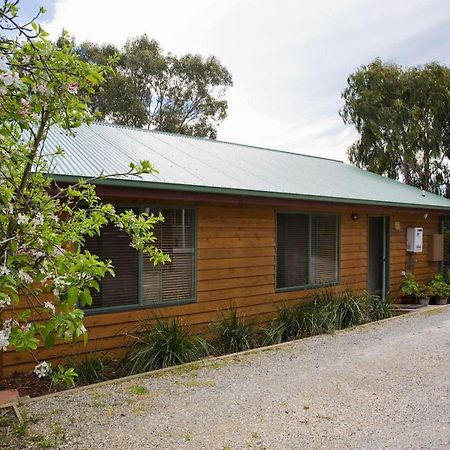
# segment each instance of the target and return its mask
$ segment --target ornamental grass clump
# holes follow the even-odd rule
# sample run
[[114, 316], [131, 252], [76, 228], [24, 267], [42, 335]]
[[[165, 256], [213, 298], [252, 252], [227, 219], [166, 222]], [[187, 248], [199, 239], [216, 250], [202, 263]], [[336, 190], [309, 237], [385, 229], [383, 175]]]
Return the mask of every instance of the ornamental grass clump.
[[109, 380], [125, 375], [120, 368], [119, 361], [108, 358], [106, 355], [90, 354], [85, 355], [82, 359], [78, 359], [70, 362], [69, 366], [73, 368], [77, 374], [76, 385], [86, 385]]
[[391, 316], [388, 299], [384, 300], [379, 297], [370, 295], [366, 293], [355, 293], [348, 291], [336, 294], [329, 290], [317, 292], [309, 303], [299, 303], [292, 305], [286, 305], [279, 308], [276, 316], [265, 331], [265, 338], [264, 343], [268, 345], [326, 333], [333, 333], [334, 331], [369, 322], [386, 318]]
[[214, 333], [213, 343], [216, 350], [219, 354], [224, 354], [233, 353], [246, 350], [257, 347], [259, 343], [256, 330], [253, 322], [247, 322], [244, 318], [239, 316], [236, 307], [231, 307], [225, 313], [221, 311], [218, 319], [213, 325], [213, 335]]
[[270, 345], [297, 339], [301, 337], [301, 331], [302, 331], [300, 319], [300, 305], [283, 305], [277, 308], [277, 314], [264, 331], [264, 345]]
[[127, 368], [130, 374], [138, 373], [177, 365], [197, 360], [210, 354], [212, 349], [205, 339], [200, 336], [191, 333], [188, 327], [180, 322], [178, 319], [167, 320], [155, 319], [143, 322], [142, 327], [132, 334], [134, 341], [129, 352], [124, 359], [124, 364]]

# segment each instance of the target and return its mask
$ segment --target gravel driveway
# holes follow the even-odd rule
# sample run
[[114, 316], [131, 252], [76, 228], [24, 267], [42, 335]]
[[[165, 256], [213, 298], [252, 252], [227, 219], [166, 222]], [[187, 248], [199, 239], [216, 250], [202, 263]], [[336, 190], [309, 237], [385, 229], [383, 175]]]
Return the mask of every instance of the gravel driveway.
[[62, 393], [54, 397], [34, 401], [28, 405], [29, 412], [37, 421], [29, 431], [56, 438], [59, 448], [82, 449], [295, 449], [315, 448], [336, 449], [450, 449], [450, 306], [361, 327], [334, 335], [319, 336], [279, 347], [165, 372], [156, 376], [146, 375], [130, 380], [79, 391]]

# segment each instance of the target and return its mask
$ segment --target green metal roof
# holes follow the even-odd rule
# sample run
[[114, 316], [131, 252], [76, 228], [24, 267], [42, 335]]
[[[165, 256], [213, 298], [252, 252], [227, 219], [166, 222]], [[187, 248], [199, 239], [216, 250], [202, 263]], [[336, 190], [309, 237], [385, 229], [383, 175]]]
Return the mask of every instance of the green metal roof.
[[84, 125], [77, 129], [75, 137], [69, 136], [62, 130], [52, 126], [46, 142], [46, 150], [53, 151], [58, 145], [64, 150], [65, 156], [57, 160], [54, 175], [55, 180], [68, 181], [95, 176], [102, 172], [106, 174], [127, 172], [129, 162], [137, 162], [143, 159], [149, 160], [158, 170], [159, 174], [124, 179], [110, 178], [101, 182], [105, 184], [190, 191], [341, 202], [450, 210], [450, 200], [357, 168], [335, 160], [270, 149], [121, 126], [99, 123]]

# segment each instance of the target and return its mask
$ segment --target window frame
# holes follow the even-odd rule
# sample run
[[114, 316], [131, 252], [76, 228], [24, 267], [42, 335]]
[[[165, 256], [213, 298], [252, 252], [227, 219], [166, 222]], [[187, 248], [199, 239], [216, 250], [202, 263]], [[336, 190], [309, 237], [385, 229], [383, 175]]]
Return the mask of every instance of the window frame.
[[[339, 213], [331, 212], [325, 212], [281, 210], [275, 210], [275, 269], [274, 278], [275, 292], [283, 292], [298, 291], [322, 288], [330, 287], [340, 285], [341, 281], [341, 216]], [[304, 215], [308, 216], [309, 225], [308, 240], [308, 277], [310, 280], [311, 262], [311, 242], [312, 230], [311, 228], [312, 216], [332, 216], [336, 217], [336, 260], [335, 281], [324, 283], [308, 283], [304, 285], [300, 285], [285, 287], [280, 287], [277, 285], [278, 259], [278, 215], [282, 214], [295, 215]]]
[[143, 273], [144, 255], [142, 251], [138, 251], [138, 274], [137, 278], [138, 286], [138, 292], [137, 303], [128, 305], [118, 305], [95, 308], [83, 308], [85, 315], [93, 315], [114, 312], [141, 310], [162, 308], [197, 303], [197, 275], [198, 231], [198, 208], [194, 205], [189, 205], [150, 203], [122, 203], [110, 202], [116, 208], [138, 208], [140, 215], [147, 208], [151, 207], [159, 210], [166, 209], [189, 209], [194, 211], [194, 232], [193, 271], [192, 275], [193, 289], [193, 296], [184, 300], [173, 300], [161, 302], [156, 302], [152, 304], [142, 304], [143, 294]]

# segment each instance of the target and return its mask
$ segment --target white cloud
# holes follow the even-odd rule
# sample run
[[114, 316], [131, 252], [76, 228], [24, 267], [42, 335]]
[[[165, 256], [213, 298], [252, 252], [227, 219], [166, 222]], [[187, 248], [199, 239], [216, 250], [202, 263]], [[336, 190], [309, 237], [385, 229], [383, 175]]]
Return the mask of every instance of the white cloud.
[[[437, 23], [450, 19], [447, 0], [378, 0], [320, 0], [310, 1], [288, 0], [277, 2], [265, 0], [238, 1], [184, 0], [161, 1], [131, 0], [125, 2], [114, 0], [56, 0], [53, 19], [45, 27], [56, 37], [64, 26], [79, 41], [111, 42], [120, 47], [130, 37], [145, 33], [159, 41], [163, 48], [178, 54], [189, 52], [215, 55], [230, 69], [234, 79], [234, 87], [228, 92], [229, 116], [219, 128], [219, 139], [278, 148], [341, 159], [345, 158], [345, 151], [356, 135], [350, 127], [345, 127], [337, 114], [341, 104], [340, 97], [347, 75], [358, 66], [378, 56], [414, 64], [424, 62], [431, 55], [433, 59], [448, 59], [450, 44], [434, 46], [431, 30]], [[420, 36], [420, 59], [415, 58], [413, 49], [407, 44]]]

